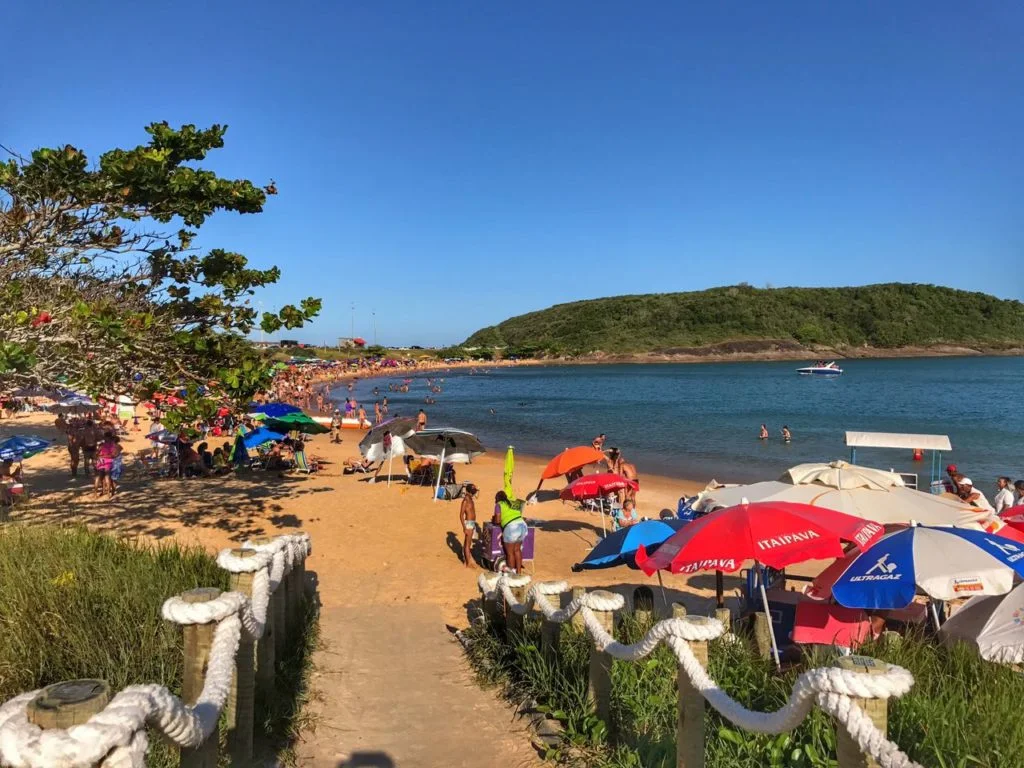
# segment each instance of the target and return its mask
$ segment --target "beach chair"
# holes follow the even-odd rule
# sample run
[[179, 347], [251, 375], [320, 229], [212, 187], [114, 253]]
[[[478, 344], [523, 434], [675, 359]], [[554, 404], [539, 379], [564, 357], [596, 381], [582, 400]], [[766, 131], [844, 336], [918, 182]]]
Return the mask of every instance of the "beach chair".
[[865, 611], [806, 599], [796, 603], [792, 635], [792, 642], [802, 645], [812, 645], [833, 646], [847, 651], [854, 650], [872, 637], [871, 624]]
[[319, 471], [319, 465], [315, 460], [311, 461], [307, 458], [305, 451], [299, 451], [294, 454], [295, 466], [292, 468], [299, 473], [309, 475]]

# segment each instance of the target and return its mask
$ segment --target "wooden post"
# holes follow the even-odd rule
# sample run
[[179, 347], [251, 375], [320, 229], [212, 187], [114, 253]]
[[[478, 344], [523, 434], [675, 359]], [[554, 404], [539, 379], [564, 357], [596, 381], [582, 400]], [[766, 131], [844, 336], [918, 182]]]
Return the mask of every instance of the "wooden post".
[[643, 625], [647, 625], [651, 624], [654, 618], [654, 594], [650, 587], [645, 586], [635, 587], [633, 594], [633, 610], [635, 618]]
[[727, 633], [732, 631], [732, 622], [731, 609], [724, 607], [715, 608], [714, 617], [722, 623]]
[[[858, 744], [841, 724], [837, 724], [837, 758], [839, 768], [878, 768], [878, 763], [871, 757], [861, 752]], [[849, 656], [838, 659], [836, 666], [841, 669], [850, 670], [873, 675], [886, 673], [890, 666], [886, 663], [869, 657], [859, 656]], [[867, 715], [882, 734], [887, 734], [887, 699], [871, 699], [853, 698], [852, 701]]]
[[767, 658], [772, 657], [771, 629], [768, 616], [762, 611], [753, 614], [753, 631], [758, 653], [762, 658]]
[[[195, 704], [201, 694], [205, 680], [211, 646], [216, 626], [215, 622], [203, 624], [191, 624], [183, 626], [184, 667], [182, 685], [182, 700], [189, 705]], [[216, 727], [210, 737], [196, 748], [180, 750], [180, 765], [184, 768], [216, 768], [219, 760], [219, 735]], [[199, 588], [181, 594], [180, 598], [187, 603], [199, 603], [208, 602], [219, 597], [221, 593], [217, 588]]]
[[[524, 630], [524, 625], [527, 614], [515, 612], [510, 604], [506, 608], [506, 618], [509, 627], [521, 634]], [[516, 603], [520, 605], [525, 604], [527, 592], [531, 584], [527, 583], [522, 585], [512, 586], [510, 584], [510, 589], [515, 598]]]
[[[255, 645], [243, 629], [236, 658], [232, 686], [225, 710], [227, 722], [227, 744], [232, 766], [244, 766], [252, 764], [253, 754], [255, 680]], [[230, 589], [252, 597], [253, 573], [230, 573]]]
[[[268, 608], [268, 622], [272, 615], [275, 658], [280, 659], [284, 657], [288, 643], [287, 616], [288, 580], [286, 576], [282, 575], [282, 579], [273, 593], [271, 599], [272, 611]], [[263, 537], [252, 538], [250, 542], [259, 547], [274, 543], [273, 537]], [[279, 556], [275, 552], [274, 557]]]
[[[704, 768], [705, 763], [704, 758], [705, 743], [704, 720], [705, 700], [692, 684], [681, 664], [677, 672], [678, 717], [677, 736], [677, 768]], [[690, 641], [689, 647], [700, 664], [706, 667], [708, 662], [708, 647], [706, 641]], [[687, 616], [682, 619], [692, 625], [705, 625], [709, 623], [708, 618], [697, 616]]]
[[[584, 624], [583, 617], [581, 612], [577, 612], [574, 616], [571, 617], [571, 623], [573, 627], [580, 631], [584, 631]], [[571, 601], [573, 601], [583, 597], [586, 592], [585, 588], [580, 586], [574, 586], [571, 590]]]
[[672, 603], [671, 607], [672, 611], [672, 618], [682, 618], [687, 616], [687, 612], [686, 608], [683, 604], [679, 603]]
[[[256, 643], [256, 684], [261, 693], [266, 696], [272, 696], [274, 692], [275, 664], [275, 656], [273, 616], [273, 595], [271, 595], [267, 607], [264, 634]], [[230, 551], [234, 556], [245, 558], [253, 557], [258, 554], [256, 550], [244, 549], [234, 549]], [[249, 593], [251, 598], [252, 573], [249, 573]]]
[[[590, 654], [588, 684], [588, 696], [594, 705], [596, 716], [603, 721], [610, 732], [611, 728], [610, 708], [611, 692], [611, 675], [612, 657], [603, 651], [597, 650], [596, 644], [592, 644]], [[593, 613], [608, 633], [614, 633], [615, 611], [600, 611], [591, 609]], [[603, 590], [595, 590], [592, 594], [612, 598], [614, 594]]]
[[485, 593], [482, 597], [483, 611], [487, 624], [493, 628], [499, 626], [502, 615], [499, 594], [489, 599]]
[[27, 706], [27, 717], [29, 721], [43, 729], [64, 729], [87, 722], [91, 716], [103, 710], [110, 701], [110, 689], [107, 681], [88, 679], [82, 679], [53, 684], [44, 688]]
[[305, 560], [301, 557], [297, 556], [294, 561], [290, 581], [290, 592], [288, 600], [288, 604], [292, 611], [292, 625], [295, 631], [292, 636], [296, 642], [302, 642], [298, 635], [305, 628]]
[[[560, 624], [550, 621], [542, 613], [541, 618], [541, 651], [543, 656], [551, 662], [557, 657], [557, 650], [559, 645], [560, 631]], [[564, 592], [557, 595], [558, 608], [562, 609], [563, 598]], [[550, 600], [552, 595], [545, 596]]]

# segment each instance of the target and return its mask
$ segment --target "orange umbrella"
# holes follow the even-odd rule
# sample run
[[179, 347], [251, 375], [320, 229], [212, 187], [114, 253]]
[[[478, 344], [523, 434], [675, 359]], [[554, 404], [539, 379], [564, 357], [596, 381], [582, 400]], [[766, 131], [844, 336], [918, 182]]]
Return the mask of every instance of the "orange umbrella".
[[584, 466], [605, 460], [605, 454], [600, 451], [589, 446], [580, 446], [567, 449], [552, 459], [541, 474], [541, 481], [567, 474]]

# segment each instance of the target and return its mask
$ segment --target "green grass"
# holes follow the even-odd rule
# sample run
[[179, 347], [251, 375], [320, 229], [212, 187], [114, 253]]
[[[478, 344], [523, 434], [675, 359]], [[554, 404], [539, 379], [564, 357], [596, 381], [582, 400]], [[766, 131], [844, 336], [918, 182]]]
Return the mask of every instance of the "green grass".
[[[470, 641], [468, 656], [480, 682], [498, 687], [514, 702], [537, 699], [543, 710], [562, 721], [566, 729], [565, 745], [548, 756], [565, 764], [606, 768], [672, 768], [675, 764], [676, 693], [675, 686], [677, 666], [674, 655], [664, 645], [640, 662], [615, 661], [612, 668], [611, 739], [585, 700], [589, 639], [565, 627], [556, 659], [551, 663], [540, 654], [538, 624], [529, 621], [522, 635], [509, 636], [477, 624], [467, 631]], [[937, 768], [1011, 768], [1021, 765], [1020, 755], [1024, 754], [1024, 722], [1017, 714], [1024, 695], [1024, 678], [1010, 669], [982, 661], [965, 646], [945, 650], [917, 637], [900, 643], [865, 647], [862, 653], [909, 668], [917, 681], [909, 694], [889, 704], [889, 736], [920, 763]], [[709, 768], [822, 768], [835, 765], [835, 728], [830, 719], [816, 709], [794, 732], [777, 736], [759, 736], [737, 729], [709, 708], [706, 717], [706, 760]], [[775, 711], [786, 702], [801, 668], [777, 675], [771, 662], [758, 657], [748, 644], [711, 643], [709, 669], [713, 678], [735, 699], [754, 711]], [[648, 627], [627, 615], [616, 632], [622, 642], [636, 642]], [[808, 666], [829, 665], [832, 657], [815, 658]]]
[[[8, 527], [0, 531], [0, 700], [52, 683], [79, 678], [100, 678], [109, 681], [113, 692], [136, 683], [159, 683], [180, 694], [183, 663], [181, 628], [162, 620], [159, 611], [166, 598], [196, 587], [228, 588], [228, 576], [203, 549], [172, 545], [144, 546], [79, 528], [33, 527]], [[317, 637], [315, 608], [306, 605], [307, 643], [279, 662], [279, 692], [272, 705], [264, 707], [268, 742], [276, 749], [286, 749], [300, 716], [310, 652]], [[149, 766], [177, 765], [176, 752], [152, 737]]]

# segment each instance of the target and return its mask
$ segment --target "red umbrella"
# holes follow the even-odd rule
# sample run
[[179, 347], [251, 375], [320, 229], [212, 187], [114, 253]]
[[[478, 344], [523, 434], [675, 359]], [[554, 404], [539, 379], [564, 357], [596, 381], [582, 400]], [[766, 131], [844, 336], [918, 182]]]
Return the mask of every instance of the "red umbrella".
[[574, 501], [599, 498], [615, 492], [629, 488], [638, 490], [638, 483], [615, 473], [601, 473], [581, 477], [562, 490], [559, 497], [563, 500]]
[[662, 568], [675, 573], [691, 573], [702, 570], [738, 571], [744, 561], [753, 560], [777, 568], [808, 560], [840, 557], [844, 556], [843, 541], [852, 543], [860, 550], [866, 549], [885, 533], [882, 525], [840, 512], [798, 503], [784, 502], [761, 502], [744, 504], [716, 511], [688, 525], [661, 545], [655, 554], [648, 556], [642, 547], [637, 554], [637, 564], [649, 575]]
[[[833, 510], [792, 502], [762, 502], [744, 504], [716, 511], [688, 525], [663, 543], [650, 557], [641, 545], [634, 559], [638, 565], [648, 576], [663, 568], [673, 573], [693, 573], [701, 570], [736, 572], [745, 561], [752, 560], [780, 569], [788, 565], [814, 559], [844, 557], [843, 542], [849, 542], [862, 552], [883, 536], [885, 528], [880, 524]], [[771, 627], [771, 615], [762, 572], [760, 583], [762, 602]], [[771, 639], [777, 667], [780, 663], [774, 633], [771, 629]]]

